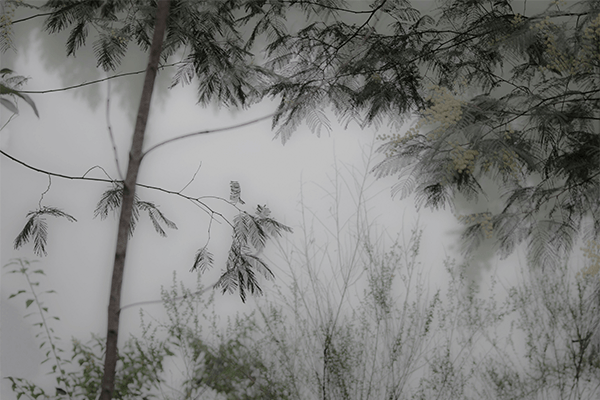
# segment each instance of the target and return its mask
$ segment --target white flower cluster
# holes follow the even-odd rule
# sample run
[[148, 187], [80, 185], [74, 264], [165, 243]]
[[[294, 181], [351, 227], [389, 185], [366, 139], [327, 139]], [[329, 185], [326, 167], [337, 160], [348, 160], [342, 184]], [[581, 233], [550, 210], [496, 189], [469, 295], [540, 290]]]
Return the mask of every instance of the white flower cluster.
[[513, 25], [517, 26], [523, 23], [523, 15], [519, 14], [521, 13], [516, 13], [514, 17], [512, 21], [511, 21]]
[[586, 242], [585, 247], [581, 248], [585, 256], [589, 262], [588, 266], [581, 271], [580, 270], [580, 274], [584, 276], [588, 275], [591, 276], [599, 275], [600, 269], [600, 241], [596, 240], [590, 240]]
[[493, 229], [492, 214], [489, 212], [485, 212], [481, 213], [476, 213], [468, 215], [457, 215], [458, 220], [467, 225], [476, 224], [480, 225], [486, 239], [491, 239], [493, 236]]
[[425, 100], [432, 101], [433, 105], [429, 108], [425, 110], [422, 117], [413, 129], [417, 130], [426, 124], [433, 124], [438, 123], [439, 125], [436, 130], [440, 130], [447, 129], [458, 122], [462, 117], [462, 102], [453, 95], [447, 88], [436, 86], [432, 89], [431, 94]]
[[480, 153], [476, 150], [466, 149], [456, 142], [451, 142], [449, 143], [452, 148], [450, 155], [452, 160], [452, 164], [447, 167], [454, 172], [454, 170], [460, 173], [473, 173], [476, 157]]
[[[555, 24], [550, 20], [550, 16], [547, 16], [531, 26], [531, 30], [538, 30], [544, 33], [546, 37], [545, 41], [546, 49], [545, 57], [547, 64], [539, 66], [542, 71], [552, 70], [556, 72], [565, 73], [572, 75], [579, 73], [588, 71], [600, 61], [600, 14], [583, 30], [583, 36], [580, 41], [581, 45], [580, 50], [575, 54], [566, 54], [565, 49], [558, 44], [554, 32]], [[513, 23], [520, 21], [517, 14]], [[553, 2], [558, 5], [563, 3], [561, 0]]]
[[519, 169], [518, 162], [518, 157], [515, 151], [511, 149], [503, 148], [501, 153], [501, 157], [504, 168], [507, 169], [514, 178], [517, 178], [517, 173]]
[[127, 41], [127, 38], [119, 35], [119, 32], [114, 29], [111, 29], [111, 33], [110, 34], [111, 38], [116, 39], [121, 43], [123, 44], [124, 43]]
[[591, 69], [594, 64], [598, 65], [600, 61], [600, 14], [598, 14], [595, 19], [591, 21], [589, 25], [584, 30], [582, 45], [582, 49], [577, 60], [578, 66], [584, 70]]
[[[443, 130], [447, 129], [458, 122], [462, 116], [462, 102], [458, 99], [446, 88], [436, 86], [432, 88], [431, 93], [426, 99], [432, 102], [432, 106], [424, 111], [421, 117], [414, 126], [407, 130], [404, 136], [398, 133], [390, 135], [385, 134], [377, 136], [379, 140], [389, 141], [392, 146], [387, 155], [388, 157], [394, 154], [397, 148], [418, 136], [421, 129], [427, 125], [436, 125], [426, 136], [426, 140], [433, 141], [440, 138]], [[464, 81], [460, 83], [466, 85]]]

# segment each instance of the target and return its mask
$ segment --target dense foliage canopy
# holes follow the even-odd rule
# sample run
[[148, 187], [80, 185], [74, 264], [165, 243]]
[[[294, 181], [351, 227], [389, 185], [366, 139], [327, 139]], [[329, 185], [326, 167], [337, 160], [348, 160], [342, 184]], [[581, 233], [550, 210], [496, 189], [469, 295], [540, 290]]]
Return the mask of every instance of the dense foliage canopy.
[[[600, 232], [600, 95], [600, 0], [538, 2], [531, 4], [504, 0], [446, 1], [439, 3], [382, 0], [358, 2], [331, 0], [261, 0], [197, 1], [177, 0], [172, 3], [162, 57], [165, 63], [179, 58], [172, 84], [196, 82], [200, 104], [215, 102], [229, 106], [246, 106], [269, 96], [281, 100], [272, 124], [284, 142], [304, 122], [317, 134], [330, 127], [327, 110], [333, 110], [340, 121], [380, 127], [384, 160], [374, 169], [378, 176], [397, 175], [399, 179], [392, 192], [405, 196], [415, 192], [419, 204], [435, 208], [453, 205], [459, 194], [474, 202], [489, 195], [502, 197], [502, 208], [460, 217], [466, 224], [467, 250], [472, 250], [487, 238], [494, 238], [502, 254], [508, 254], [525, 240], [534, 264], [554, 264], [570, 253], [581, 234], [591, 247]], [[149, 48], [156, 2], [119, 0], [70, 1], [50, 0], [41, 9], [48, 13], [44, 27], [50, 33], [69, 30], [66, 52], [71, 56], [91, 39], [99, 68], [115, 70], [132, 43], [144, 50]], [[9, 35], [3, 35], [3, 47], [9, 46]]]

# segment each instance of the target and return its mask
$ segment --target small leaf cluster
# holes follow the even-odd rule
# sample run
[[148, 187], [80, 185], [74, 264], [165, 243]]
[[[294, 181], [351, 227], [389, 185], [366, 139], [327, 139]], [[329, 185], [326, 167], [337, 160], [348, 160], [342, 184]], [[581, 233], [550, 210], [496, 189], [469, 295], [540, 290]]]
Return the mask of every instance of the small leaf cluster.
[[266, 278], [271, 279], [274, 275], [264, 260], [259, 256], [266, 244], [268, 238], [281, 236], [282, 231], [292, 232], [291, 228], [269, 217], [270, 211], [267, 206], [258, 205], [254, 216], [244, 211], [237, 214], [233, 220], [233, 229], [232, 240], [226, 264], [226, 269], [216, 285], [221, 287], [223, 292], [233, 292], [237, 289], [243, 302], [246, 300], [246, 292], [262, 294], [262, 290], [259, 285], [255, 272], [258, 272]]
[[[37, 210], [28, 212], [26, 216], [28, 219], [22, 230], [15, 239], [14, 244], [14, 249], [19, 249], [25, 244], [32, 240], [34, 244], [34, 253], [39, 256], [47, 256], [48, 224], [45, 217], [48, 216], [64, 218], [70, 222], [77, 222], [76, 218], [58, 208], [40, 205]], [[136, 195], [133, 206], [132, 216], [130, 225], [129, 234], [132, 235], [142, 212], [146, 212], [156, 232], [165, 237], [166, 233], [163, 226], [172, 229], [177, 229], [176, 224], [167, 218], [154, 203], [140, 200], [136, 193]], [[107, 218], [110, 213], [118, 213], [121, 206], [124, 190], [124, 186], [122, 182], [114, 181], [110, 189], [104, 192], [101, 198], [98, 202], [94, 213], [94, 217]]]
[[37, 117], [39, 117], [39, 113], [35, 104], [29, 95], [20, 92], [20, 87], [29, 79], [23, 76], [13, 75], [15, 72], [7, 68], [2, 68], [0, 71], [0, 103], [6, 108], [14, 114], [18, 114], [19, 112], [16, 102], [10, 100], [7, 98], [12, 98], [13, 100], [18, 97], [25, 101], [33, 110]]
[[74, 217], [59, 209], [53, 207], [43, 206], [37, 210], [29, 212], [26, 216], [28, 219], [23, 229], [17, 236], [14, 242], [14, 248], [17, 249], [33, 239], [34, 247], [34, 253], [39, 256], [43, 256], [47, 254], [48, 225], [45, 216], [50, 216], [64, 218], [71, 222], [77, 221]]
[[[132, 236], [140, 216], [140, 212], [146, 212], [156, 232], [165, 238], [166, 234], [162, 224], [171, 229], [177, 229], [177, 225], [165, 216], [154, 203], [140, 200], [136, 193], [133, 205], [129, 233]], [[114, 182], [111, 188], [106, 190], [98, 202], [94, 213], [94, 217], [100, 217], [103, 221], [111, 212], [117, 214], [121, 207], [124, 191], [124, 186], [122, 182]]]

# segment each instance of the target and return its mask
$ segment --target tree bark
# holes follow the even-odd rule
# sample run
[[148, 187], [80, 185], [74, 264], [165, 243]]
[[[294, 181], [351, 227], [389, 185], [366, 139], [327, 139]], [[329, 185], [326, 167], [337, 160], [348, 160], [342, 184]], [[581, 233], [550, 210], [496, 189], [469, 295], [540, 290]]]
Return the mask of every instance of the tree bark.
[[108, 309], [108, 322], [104, 374], [101, 389], [100, 400], [111, 400], [114, 392], [115, 377], [117, 358], [117, 347], [119, 327], [120, 303], [121, 292], [131, 218], [135, 195], [135, 191], [138, 173], [143, 154], [142, 150], [144, 137], [155, 79], [158, 67], [170, 4], [170, 0], [159, 0], [157, 7], [154, 32], [136, 123], [133, 135], [126, 178], [124, 183], [122, 205], [119, 222], [116, 248]]

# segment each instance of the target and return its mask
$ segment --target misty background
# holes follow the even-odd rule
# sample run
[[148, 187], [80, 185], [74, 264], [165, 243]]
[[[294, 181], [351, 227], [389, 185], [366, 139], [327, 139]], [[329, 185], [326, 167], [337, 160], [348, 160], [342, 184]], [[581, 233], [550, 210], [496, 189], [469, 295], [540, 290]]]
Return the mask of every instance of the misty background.
[[[184, 190], [189, 196], [215, 196], [228, 200], [230, 180], [240, 181], [246, 211], [253, 212], [257, 204], [268, 205], [274, 218], [293, 228], [295, 234], [285, 234], [281, 241], [299, 241], [302, 203], [318, 218], [327, 219], [332, 209], [328, 196], [335, 188], [336, 170], [345, 181], [368, 171], [383, 156], [375, 152], [380, 143], [375, 136], [386, 132], [387, 127], [362, 129], [352, 124], [344, 130], [331, 114], [332, 129], [318, 137], [303, 125], [285, 145], [273, 137], [270, 119], [230, 131], [202, 135], [168, 144], [151, 153], [142, 164], [138, 182], [174, 191]], [[105, 335], [109, 287], [116, 239], [117, 220], [114, 216], [102, 221], [94, 216], [95, 205], [110, 184], [57, 178], [38, 173], [2, 156], [0, 204], [2, 266], [16, 257], [39, 261], [38, 266], [45, 271], [41, 288], [58, 292], [45, 300], [52, 313], [62, 319], [54, 328], [64, 341], [74, 337], [86, 341], [91, 333]], [[109, 135], [109, 125], [115, 137], [121, 174], [125, 173], [128, 151], [144, 75], [142, 73], [70, 90], [31, 94], [41, 115], [39, 120], [25, 103], [20, 103], [20, 112], [0, 133], [1, 149], [21, 161], [41, 170], [74, 176], [82, 176], [120, 179]], [[142, 216], [129, 245], [121, 305], [160, 299], [160, 287], [170, 285], [174, 275], [193, 286], [198, 272], [189, 272], [196, 250], [206, 242], [210, 217], [184, 199], [151, 190], [139, 190], [140, 198], [156, 203], [164, 214], [178, 225], [179, 230], [168, 230], [166, 239], [157, 235], [148, 219]], [[377, 180], [371, 175], [369, 208], [371, 219], [393, 236], [407, 234], [417, 225], [423, 229], [421, 264], [432, 290], [445, 286], [443, 259], [461, 258], [459, 237], [460, 227], [452, 211], [416, 210], [413, 199], [392, 199], [389, 191], [396, 177]], [[90, 47], [82, 48], [75, 57], [65, 58], [65, 33], [51, 36], [41, 31], [42, 17], [13, 26], [16, 52], [9, 51], [2, 55], [1, 66], [31, 78], [23, 90], [42, 91], [75, 85], [106, 77], [97, 67]], [[166, 68], [160, 71], [155, 88], [144, 148], [169, 138], [195, 131], [222, 128], [267, 116], [275, 111], [276, 103], [264, 101], [244, 111], [215, 106], [203, 108], [196, 104], [195, 84], [168, 89], [175, 68]], [[22, 300], [7, 297], [25, 285], [23, 277], [3, 273], [1, 285], [1, 319], [0, 334], [1, 376], [17, 376], [40, 379], [46, 371], [39, 364], [42, 358]], [[49, 218], [48, 256], [41, 259], [33, 253], [31, 243], [16, 251], [12, 242], [24, 226], [26, 213], [37, 208], [39, 204], [57, 207], [78, 218], [76, 223]], [[501, 261], [494, 257], [489, 243], [474, 255], [470, 277], [483, 285], [493, 275], [509, 285], [522, 265], [520, 253]], [[212, 222], [211, 250], [215, 256], [215, 267], [201, 278], [208, 285], [218, 280], [230, 243], [229, 226]], [[223, 315], [252, 311], [256, 302], [252, 296], [244, 305], [237, 294], [217, 294], [216, 303]], [[133, 307], [121, 312], [121, 342], [139, 329], [139, 307]], [[286, 278], [278, 263], [275, 246], [269, 244], [266, 252], [275, 276], [275, 282], [261, 280], [265, 298], [270, 297], [275, 283]], [[117, 73], [145, 70], [148, 56], [133, 47]], [[219, 198], [206, 197], [205, 202], [230, 218], [237, 211]], [[457, 206], [462, 215], [495, 207], [493, 200], [469, 210], [466, 204]], [[8, 381], [2, 380], [2, 399], [14, 399]], [[143, 306], [150, 314], [161, 317], [161, 304]], [[0, 125], [7, 123], [12, 114], [2, 107]], [[351, 211], [352, 201], [343, 204]]]

